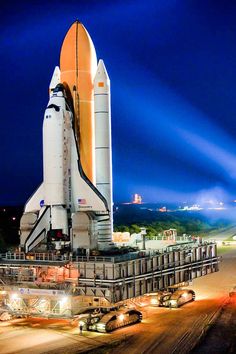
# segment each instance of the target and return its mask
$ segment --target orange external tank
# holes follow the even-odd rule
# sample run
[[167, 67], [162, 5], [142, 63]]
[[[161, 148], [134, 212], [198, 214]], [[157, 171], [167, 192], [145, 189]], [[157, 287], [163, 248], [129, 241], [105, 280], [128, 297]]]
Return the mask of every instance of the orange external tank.
[[84, 26], [79, 21], [75, 21], [68, 31], [64, 39], [61, 50], [60, 57], [61, 83], [62, 82], [68, 90], [68, 96], [71, 96], [73, 100], [74, 115], [75, 121], [75, 128], [81, 164], [85, 174], [94, 185], [95, 183], [95, 170], [94, 147], [94, 113], [93, 90], [93, 82], [97, 66], [97, 61], [95, 49], [92, 41]]

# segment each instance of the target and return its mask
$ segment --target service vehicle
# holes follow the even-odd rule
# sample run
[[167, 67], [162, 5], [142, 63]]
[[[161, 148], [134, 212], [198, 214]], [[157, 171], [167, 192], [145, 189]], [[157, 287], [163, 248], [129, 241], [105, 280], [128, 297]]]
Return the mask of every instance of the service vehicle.
[[193, 290], [189, 289], [180, 289], [182, 290], [178, 290], [173, 293], [167, 303], [167, 306], [174, 308], [177, 308], [188, 302], [196, 300], [195, 299], [195, 293]]
[[141, 322], [142, 318], [142, 313], [139, 311], [135, 309], [121, 309], [123, 310], [116, 311], [112, 311], [103, 316], [100, 321], [89, 326], [89, 329], [104, 333], [113, 331], [114, 330], [122, 327], [140, 322]]
[[158, 306], [163, 307], [167, 307], [169, 305], [169, 301], [172, 294], [172, 292], [168, 291], [161, 291], [163, 292], [159, 292], [157, 296], [157, 300]]

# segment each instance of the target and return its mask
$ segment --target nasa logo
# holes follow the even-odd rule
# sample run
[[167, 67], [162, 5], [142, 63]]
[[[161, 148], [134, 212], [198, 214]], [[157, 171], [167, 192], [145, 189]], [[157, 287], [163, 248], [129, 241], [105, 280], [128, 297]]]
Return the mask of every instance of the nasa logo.
[[43, 207], [44, 205], [44, 200], [41, 200], [40, 203], [40, 207]]

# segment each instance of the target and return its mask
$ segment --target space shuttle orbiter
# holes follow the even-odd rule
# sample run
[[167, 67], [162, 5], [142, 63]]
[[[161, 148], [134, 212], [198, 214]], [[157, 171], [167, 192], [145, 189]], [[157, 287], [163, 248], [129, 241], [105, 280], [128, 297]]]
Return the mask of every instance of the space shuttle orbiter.
[[77, 21], [72, 24], [63, 41], [60, 58], [60, 67], [55, 68], [49, 88], [49, 101], [45, 111], [43, 125], [43, 182], [27, 202], [20, 223], [21, 246], [28, 252], [38, 249], [66, 249], [73, 251], [96, 249], [107, 249], [112, 247], [112, 233], [113, 229], [112, 208], [112, 174], [111, 141], [110, 88], [110, 81], [102, 59], [97, 63], [96, 54], [91, 38], [82, 24]]

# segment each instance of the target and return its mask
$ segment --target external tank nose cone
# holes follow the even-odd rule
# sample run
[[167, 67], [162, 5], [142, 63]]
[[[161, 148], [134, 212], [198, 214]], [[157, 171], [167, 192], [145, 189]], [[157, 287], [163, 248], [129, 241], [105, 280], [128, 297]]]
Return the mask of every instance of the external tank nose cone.
[[[68, 31], [64, 39], [61, 49], [60, 57], [60, 61], [61, 79], [63, 83], [64, 79], [70, 87], [70, 81], [76, 81], [82, 71], [89, 73], [94, 76], [96, 70], [97, 64], [97, 59], [95, 49], [92, 41], [87, 31], [83, 25], [79, 21], [75, 21], [71, 26]], [[81, 94], [83, 91], [81, 88]]]

